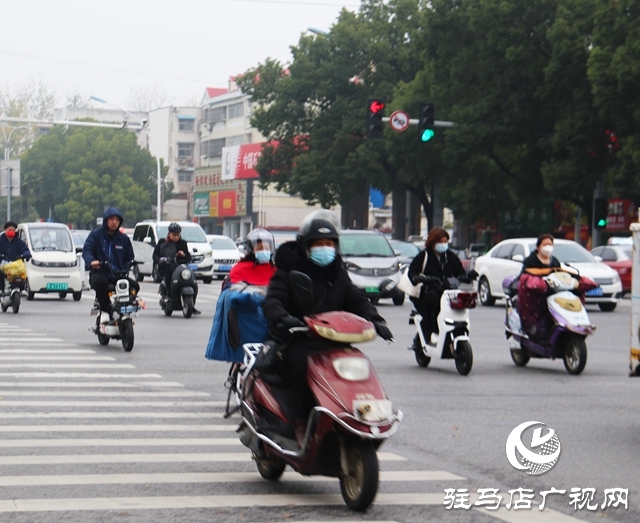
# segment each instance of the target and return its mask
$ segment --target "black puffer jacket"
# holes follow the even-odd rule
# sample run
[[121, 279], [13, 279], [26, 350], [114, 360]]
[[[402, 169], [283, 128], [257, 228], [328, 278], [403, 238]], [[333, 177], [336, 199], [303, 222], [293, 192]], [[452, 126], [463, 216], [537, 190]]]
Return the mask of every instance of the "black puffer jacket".
[[376, 309], [351, 281], [339, 254], [333, 262], [326, 267], [321, 267], [315, 264], [302, 254], [296, 241], [283, 244], [277, 251], [275, 257], [276, 271], [270, 281], [266, 298], [263, 304], [263, 311], [269, 323], [270, 331], [280, 339], [284, 334], [275, 327], [285, 317], [290, 315], [302, 319], [301, 311], [294, 310], [289, 273], [292, 270], [303, 272], [311, 278], [313, 284], [315, 303], [311, 313], [317, 313], [342, 310], [353, 313], [370, 321], [384, 322], [383, 318], [379, 315]]

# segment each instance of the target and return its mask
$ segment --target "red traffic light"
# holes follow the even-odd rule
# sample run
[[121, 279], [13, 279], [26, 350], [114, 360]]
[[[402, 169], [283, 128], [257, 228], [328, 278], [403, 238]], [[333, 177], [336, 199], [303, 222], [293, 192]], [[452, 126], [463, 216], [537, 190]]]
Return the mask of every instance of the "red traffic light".
[[384, 110], [385, 106], [386, 105], [382, 102], [378, 100], [373, 100], [370, 104], [369, 108], [372, 113], [377, 113]]

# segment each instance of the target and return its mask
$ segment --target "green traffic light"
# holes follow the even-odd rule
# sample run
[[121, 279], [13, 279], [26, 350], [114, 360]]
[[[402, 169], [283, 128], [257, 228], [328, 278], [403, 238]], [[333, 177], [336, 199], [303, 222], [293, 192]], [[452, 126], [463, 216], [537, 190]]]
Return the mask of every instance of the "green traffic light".
[[601, 219], [599, 220], [597, 225], [600, 227], [604, 227], [606, 225], [607, 221], [605, 219]]
[[421, 139], [423, 142], [427, 142], [428, 141], [434, 137], [435, 133], [432, 129], [426, 129], [422, 134]]

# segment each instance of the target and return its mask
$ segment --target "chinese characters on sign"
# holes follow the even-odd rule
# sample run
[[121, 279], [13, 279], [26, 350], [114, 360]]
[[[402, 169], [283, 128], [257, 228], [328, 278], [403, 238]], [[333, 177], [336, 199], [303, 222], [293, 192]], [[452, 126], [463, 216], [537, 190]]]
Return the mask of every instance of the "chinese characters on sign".
[[[520, 488], [507, 491], [508, 496], [498, 495], [499, 489], [495, 488], [480, 488], [476, 490], [478, 496], [476, 501], [472, 503], [470, 498], [471, 494], [468, 489], [446, 489], [443, 504], [446, 509], [462, 509], [467, 510], [473, 507], [483, 507], [488, 510], [498, 510], [502, 503], [503, 499], [508, 500], [504, 506], [507, 510], [531, 509], [535, 494], [533, 489]], [[612, 488], [604, 489], [600, 504], [596, 499], [596, 488], [587, 488], [573, 487], [569, 493], [569, 504], [577, 511], [585, 508], [591, 511], [604, 510], [610, 507], [617, 508], [622, 506], [628, 511], [628, 488]], [[563, 496], [568, 492], [564, 489], [560, 490], [553, 488], [549, 490], [539, 492], [541, 499], [538, 509], [542, 511], [545, 507], [547, 496], [554, 494]]]
[[193, 197], [194, 217], [228, 217], [245, 216], [247, 207], [247, 181], [242, 180], [226, 182], [221, 179], [220, 173], [211, 173], [207, 174], [198, 174], [195, 178], [195, 183], [198, 188]]
[[628, 231], [631, 222], [636, 221], [636, 207], [632, 200], [622, 199], [608, 199], [608, 210], [606, 231]]
[[258, 178], [260, 176], [255, 169], [261, 153], [263, 143], [254, 143], [242, 145], [225, 147], [222, 150], [222, 171], [221, 176], [223, 180]]

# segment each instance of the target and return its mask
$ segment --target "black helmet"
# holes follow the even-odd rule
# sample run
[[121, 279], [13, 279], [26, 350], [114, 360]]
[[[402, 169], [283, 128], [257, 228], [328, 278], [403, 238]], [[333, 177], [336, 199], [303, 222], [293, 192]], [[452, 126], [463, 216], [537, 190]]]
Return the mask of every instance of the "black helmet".
[[245, 241], [244, 242], [247, 255], [248, 254], [254, 253], [258, 242], [269, 245], [271, 252], [273, 253], [275, 249], [275, 244], [274, 240], [273, 235], [266, 230], [262, 228], [256, 228], [247, 234]]
[[310, 242], [317, 239], [327, 238], [332, 239], [336, 242], [336, 247], [339, 243], [339, 236], [340, 222], [337, 216], [330, 210], [323, 209], [313, 212], [306, 217], [303, 221], [298, 232], [297, 239], [298, 243], [302, 249], [306, 252], [308, 251]]
[[172, 222], [168, 227], [168, 232], [171, 233], [181, 233], [181, 227], [178, 223], [174, 222]]

